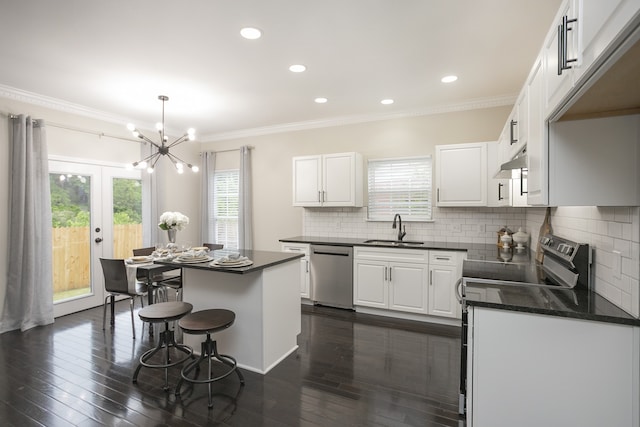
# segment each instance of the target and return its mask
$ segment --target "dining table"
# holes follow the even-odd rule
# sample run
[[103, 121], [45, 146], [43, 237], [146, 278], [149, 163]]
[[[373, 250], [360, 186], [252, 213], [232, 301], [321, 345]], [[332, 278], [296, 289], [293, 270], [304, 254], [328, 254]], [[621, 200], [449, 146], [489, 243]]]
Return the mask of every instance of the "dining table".
[[[147, 287], [148, 306], [154, 303], [154, 287], [157, 287], [159, 282], [153, 279], [161, 275], [162, 273], [175, 270], [180, 270], [180, 268], [175, 266], [159, 264], [154, 262], [154, 260], [150, 258], [149, 262], [139, 263], [130, 262], [126, 264], [127, 268], [127, 276], [129, 284], [129, 289], [135, 290], [137, 281], [138, 282], [144, 283]], [[149, 323], [149, 335], [153, 335], [153, 324]]]

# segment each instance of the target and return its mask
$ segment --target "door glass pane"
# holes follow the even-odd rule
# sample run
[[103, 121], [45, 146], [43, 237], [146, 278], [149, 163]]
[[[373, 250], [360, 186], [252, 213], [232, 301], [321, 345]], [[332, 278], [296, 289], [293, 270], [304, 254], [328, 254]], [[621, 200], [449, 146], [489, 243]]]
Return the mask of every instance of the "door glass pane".
[[53, 237], [53, 264], [54, 302], [77, 298], [91, 294], [90, 255], [91, 247], [90, 243], [91, 199], [91, 176], [51, 173], [50, 178]]
[[137, 179], [123, 178], [113, 178], [113, 248], [114, 258], [127, 258], [132, 256], [133, 249], [142, 247], [143, 243], [142, 230], [142, 187], [141, 180]]

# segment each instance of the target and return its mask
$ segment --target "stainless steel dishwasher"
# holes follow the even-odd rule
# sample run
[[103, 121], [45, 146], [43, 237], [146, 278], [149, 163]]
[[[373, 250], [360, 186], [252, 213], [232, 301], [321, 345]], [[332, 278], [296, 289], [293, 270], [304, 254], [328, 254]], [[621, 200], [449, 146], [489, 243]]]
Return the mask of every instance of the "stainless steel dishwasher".
[[341, 308], [353, 309], [353, 247], [322, 245], [311, 245], [311, 252], [310, 256], [311, 272], [312, 293], [311, 298], [315, 304], [323, 305]]

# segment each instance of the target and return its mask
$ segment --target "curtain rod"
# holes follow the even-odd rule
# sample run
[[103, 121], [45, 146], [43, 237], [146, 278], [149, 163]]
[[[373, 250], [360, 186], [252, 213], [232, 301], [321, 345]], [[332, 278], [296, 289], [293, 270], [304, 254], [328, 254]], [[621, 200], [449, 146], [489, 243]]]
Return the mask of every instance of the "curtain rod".
[[[146, 144], [146, 142], [139, 140], [124, 137], [116, 135], [108, 134], [104, 132], [100, 132], [61, 124], [45, 120], [45, 126], [49, 126], [72, 131], [94, 135], [98, 136], [99, 138], [106, 137], [127, 141]], [[10, 113], [7, 113], [1, 112], [4, 114], [10, 119], [16, 119], [20, 116]], [[35, 122], [35, 118], [33, 121]]]
[[[235, 151], [240, 151], [240, 148], [236, 148], [234, 149], [230, 149], [215, 151], [210, 151], [216, 153], [221, 153]], [[254, 146], [247, 146], [248, 149], [251, 150], [255, 148]], [[200, 156], [204, 153], [202, 152], [201, 151]]]

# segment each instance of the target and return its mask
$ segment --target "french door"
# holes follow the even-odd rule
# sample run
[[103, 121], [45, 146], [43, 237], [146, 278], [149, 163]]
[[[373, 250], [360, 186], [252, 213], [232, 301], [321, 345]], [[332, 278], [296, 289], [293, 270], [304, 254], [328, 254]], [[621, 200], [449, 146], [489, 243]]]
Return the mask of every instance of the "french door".
[[140, 171], [111, 166], [50, 159], [49, 164], [52, 208], [54, 312], [56, 317], [101, 305], [104, 299], [104, 280], [99, 258], [125, 258], [131, 256], [133, 248], [142, 247], [142, 189]]

